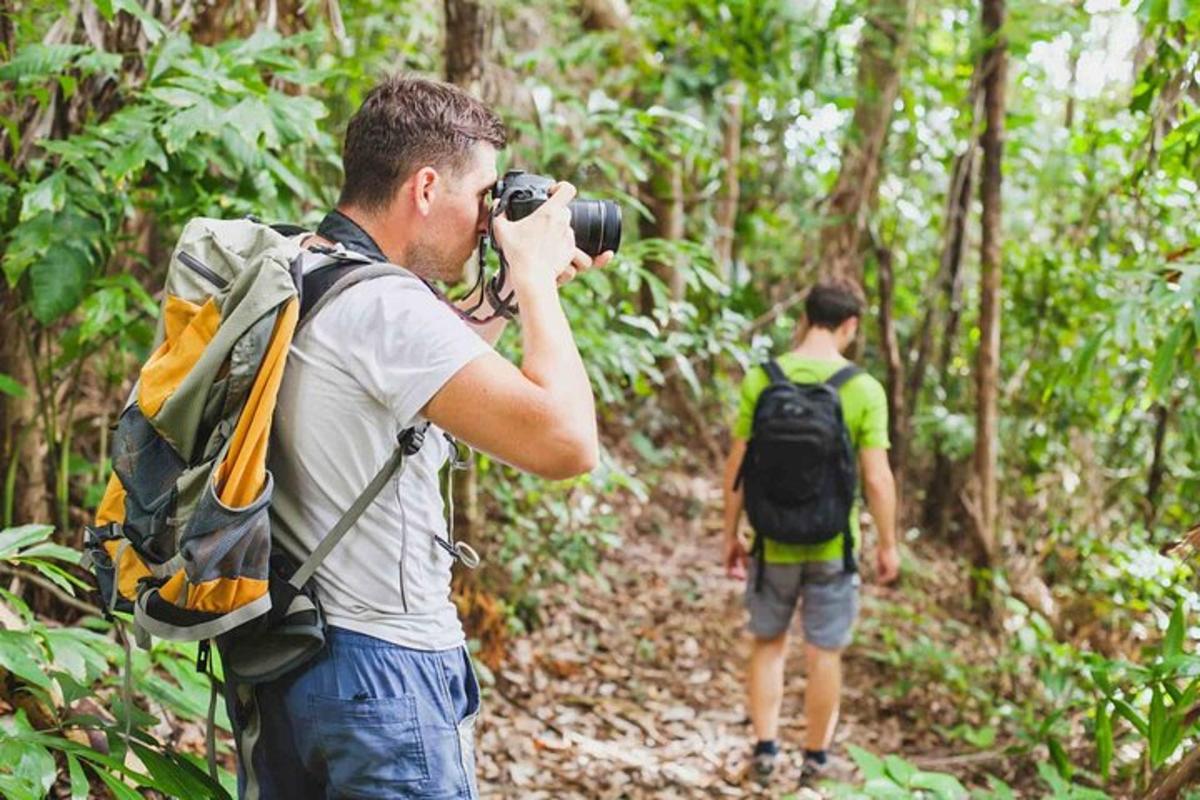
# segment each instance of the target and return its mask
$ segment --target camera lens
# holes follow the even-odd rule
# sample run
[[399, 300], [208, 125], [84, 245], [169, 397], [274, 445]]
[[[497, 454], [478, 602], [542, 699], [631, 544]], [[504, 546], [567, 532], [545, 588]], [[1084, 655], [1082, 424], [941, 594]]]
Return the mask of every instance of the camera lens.
[[614, 201], [600, 200], [574, 200], [568, 205], [572, 216], [571, 223], [575, 234], [576, 246], [590, 256], [595, 257], [606, 251], [616, 252], [619, 246], [621, 237], [621, 209]]

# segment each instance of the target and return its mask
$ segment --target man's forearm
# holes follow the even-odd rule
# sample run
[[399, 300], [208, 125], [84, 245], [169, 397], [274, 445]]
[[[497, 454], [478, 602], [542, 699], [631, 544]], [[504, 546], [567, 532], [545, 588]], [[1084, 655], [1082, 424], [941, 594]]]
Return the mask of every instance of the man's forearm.
[[885, 477], [875, 478], [866, 482], [865, 489], [868, 507], [875, 524], [881, 546], [890, 547], [896, 545], [896, 496], [894, 480], [890, 473]]
[[585, 420], [594, 437], [595, 431], [595, 413], [593, 392], [554, 284], [548, 282], [544, 284], [533, 283], [522, 287], [519, 293], [522, 321], [521, 325], [523, 353], [520, 369], [530, 380], [550, 393], [553, 401], [573, 418]]
[[740, 440], [735, 443], [733, 450], [727, 458], [723, 474], [722, 488], [724, 504], [724, 534], [727, 539], [736, 538], [744, 505], [744, 491], [739, 487], [734, 489], [744, 453], [744, 445]]

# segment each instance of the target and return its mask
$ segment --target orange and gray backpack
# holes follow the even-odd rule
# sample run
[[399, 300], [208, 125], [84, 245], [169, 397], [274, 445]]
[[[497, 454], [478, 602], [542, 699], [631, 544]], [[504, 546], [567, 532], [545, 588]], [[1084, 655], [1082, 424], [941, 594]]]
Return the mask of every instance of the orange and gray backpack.
[[423, 428], [403, 432], [393, 455], [311, 555], [299, 565], [271, 543], [272, 478], [265, 466], [272, 420], [292, 336], [330, 300], [349, 286], [399, 269], [342, 247], [309, 251], [299, 246], [306, 233], [300, 228], [200, 218], [186, 224], [168, 269], [155, 346], [117, 423], [112, 452], [113, 472], [93, 524], [85, 529], [85, 551], [107, 609], [132, 613], [135, 636], [144, 646], [151, 635], [170, 640], [199, 642], [198, 669], [207, 670], [211, 641], [219, 643], [226, 678], [248, 685], [275, 678], [313, 656], [325, 643], [320, 608], [307, 579], [422, 441]]

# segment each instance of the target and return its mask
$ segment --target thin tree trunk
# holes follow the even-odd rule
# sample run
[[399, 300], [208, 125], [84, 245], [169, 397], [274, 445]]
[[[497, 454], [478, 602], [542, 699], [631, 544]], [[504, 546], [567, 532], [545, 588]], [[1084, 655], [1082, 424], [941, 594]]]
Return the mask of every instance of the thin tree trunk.
[[1170, 766], [1163, 769], [1152, 778], [1149, 788], [1144, 796], [1144, 800], [1173, 800], [1179, 796], [1183, 789], [1200, 782], [1200, 748], [1192, 748], [1181, 760]]
[[[446, 79], [478, 97], [482, 97], [488, 56], [487, 48], [493, 11], [486, 0], [445, 0], [445, 36], [444, 51]], [[451, 491], [454, 506], [453, 523], [463, 539], [477, 538], [483, 529], [483, 515], [479, 496], [477, 459], [468, 457], [465, 471], [454, 480]]]
[[19, 397], [0, 395], [0, 434], [3, 438], [3, 462], [0, 466], [4, 503], [0, 525], [51, 522], [53, 513], [47, 486], [45, 440], [38, 422], [37, 394], [34, 389], [33, 365], [24, 346], [24, 336], [20, 328], [24, 315], [19, 312], [19, 299], [12, 290], [5, 288], [3, 292], [4, 311], [0, 324], [0, 373], [8, 375], [25, 387], [25, 393]]
[[874, 206], [878, 191], [881, 158], [899, 85], [914, 5], [913, 0], [880, 0], [870, 5], [859, 49], [859, 61], [857, 75], [857, 98], [853, 119], [843, 148], [842, 163], [837, 182], [828, 201], [828, 223], [821, 231], [822, 271], [824, 275], [852, 280], [862, 286], [862, 237], [866, 214]]
[[483, 97], [487, 62], [487, 46], [493, 19], [493, 10], [487, 0], [444, 0], [445, 24], [445, 36], [444, 51], [446, 79], [479, 97]]
[[[974, 471], [976, 480], [978, 514], [973, 515], [977, 553], [976, 566], [993, 575], [998, 558], [997, 534], [998, 498], [996, 469], [998, 413], [997, 392], [999, 377], [1002, 252], [1001, 204], [1005, 101], [1007, 71], [1006, 42], [1001, 33], [1005, 15], [1005, 0], [983, 0], [983, 27], [989, 46], [984, 59], [985, 66], [983, 83], [986, 125], [981, 137], [983, 157], [981, 184], [982, 218], [980, 307], [980, 339], [976, 377], [977, 422]], [[983, 581], [979, 599], [991, 610], [989, 581]]]
[[1165, 474], [1164, 446], [1171, 416], [1176, 406], [1160, 402], [1153, 409], [1155, 420], [1153, 439], [1153, 454], [1147, 482], [1144, 519], [1147, 527], [1152, 526], [1157, 517], [1159, 497]]
[[725, 100], [722, 158], [724, 168], [722, 186], [715, 213], [717, 232], [714, 257], [718, 273], [722, 279], [729, 280], [732, 274], [732, 265], [734, 236], [740, 193], [739, 176], [740, 144], [742, 132], [742, 110], [745, 88], [740, 81], [733, 81], [727, 89]]
[[906, 399], [909, 408], [916, 408], [931, 356], [942, 302], [948, 319], [954, 319], [954, 327], [945, 327], [942, 342], [944, 351], [947, 343], [952, 341], [957, 323], [957, 300], [961, 292], [960, 271], [966, 240], [966, 226], [969, 216], [970, 202], [973, 186], [972, 178], [977, 148], [973, 140], [963, 152], [956, 156], [953, 163], [947, 200], [946, 226], [936, 285], [945, 300], [930, 302], [916, 337], [917, 350], [907, 382]]
[[897, 518], [902, 520], [904, 516], [904, 488], [907, 468], [909, 430], [908, 417], [905, 405], [903, 368], [894, 321], [894, 258], [892, 250], [879, 242], [874, 242], [874, 251], [878, 267], [879, 299], [879, 320], [881, 336], [881, 347], [885, 356], [887, 372], [886, 383], [888, 407], [890, 450], [889, 455], [896, 486], [897, 507]]
[[[639, 220], [639, 232], [643, 238], [659, 238], [670, 241], [682, 239], [685, 231], [685, 222], [682, 169], [677, 161], [672, 161], [658, 165], [657, 170], [640, 188], [640, 194], [643, 202], [651, 212], [652, 218]], [[686, 288], [685, 276], [678, 266], [655, 259], [647, 262], [648, 268], [668, 285], [670, 300], [682, 299]], [[655, 303], [647, 285], [643, 287], [641, 299], [643, 313], [649, 313]]]

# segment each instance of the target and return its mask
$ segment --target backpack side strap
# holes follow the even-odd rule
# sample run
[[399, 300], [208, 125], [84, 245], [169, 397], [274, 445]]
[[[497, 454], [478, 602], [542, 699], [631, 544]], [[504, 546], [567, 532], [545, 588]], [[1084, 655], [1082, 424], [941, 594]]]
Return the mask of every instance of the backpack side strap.
[[772, 384], [786, 384], [791, 382], [778, 363], [775, 359], [770, 359], [761, 365], [761, 367], [769, 377]]
[[395, 474], [403, 468], [406, 457], [415, 454], [421, 446], [428, 424], [419, 428], [408, 428], [400, 433], [396, 449], [355, 501], [344, 513], [292, 576], [289, 583], [298, 591], [304, 586], [327, 556], [348, 532]]
[[834, 389], [838, 390], [851, 379], [859, 374], [863, 371], [860, 367], [851, 362], [833, 374], [825, 383]]

